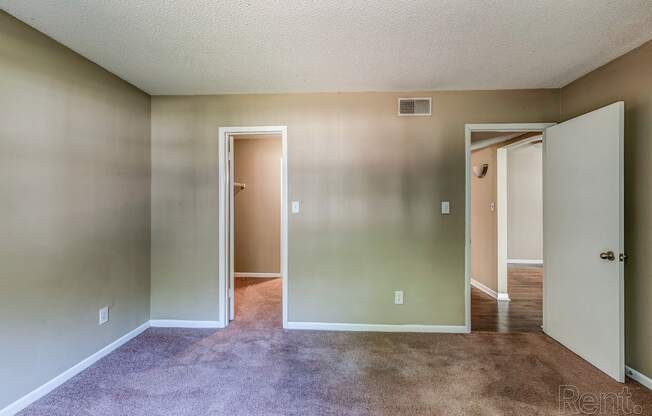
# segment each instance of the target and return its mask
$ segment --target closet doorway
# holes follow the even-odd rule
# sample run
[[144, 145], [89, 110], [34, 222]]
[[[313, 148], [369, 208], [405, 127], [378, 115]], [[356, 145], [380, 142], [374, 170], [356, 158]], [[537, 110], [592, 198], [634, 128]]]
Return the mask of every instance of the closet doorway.
[[286, 136], [285, 127], [227, 128], [220, 129], [220, 147], [224, 163], [220, 172], [220, 229], [220, 286], [223, 290], [220, 297], [220, 315], [224, 317], [224, 327], [232, 321], [247, 327], [274, 328], [284, 327], [286, 320], [287, 269], [286, 194], [287, 185]]

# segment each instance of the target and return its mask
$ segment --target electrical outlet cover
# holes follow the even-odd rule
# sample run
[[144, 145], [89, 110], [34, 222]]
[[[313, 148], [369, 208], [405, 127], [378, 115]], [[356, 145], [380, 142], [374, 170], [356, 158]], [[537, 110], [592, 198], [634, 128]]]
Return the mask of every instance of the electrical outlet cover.
[[109, 309], [108, 307], [104, 307], [99, 310], [99, 325], [105, 324], [109, 319]]

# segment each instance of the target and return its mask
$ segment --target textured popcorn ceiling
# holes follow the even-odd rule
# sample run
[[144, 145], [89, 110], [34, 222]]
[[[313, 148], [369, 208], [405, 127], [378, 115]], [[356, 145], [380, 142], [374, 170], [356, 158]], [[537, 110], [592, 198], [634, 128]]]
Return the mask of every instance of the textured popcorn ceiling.
[[188, 0], [169, 1], [157, 0], [0, 0], [0, 6], [8, 12], [151, 94], [195, 94], [285, 92], [490, 89], [560, 87], [652, 38], [652, 0], [446, 0], [402, 1], [396, 0], [350, 1], [250, 0], [246, 1]]

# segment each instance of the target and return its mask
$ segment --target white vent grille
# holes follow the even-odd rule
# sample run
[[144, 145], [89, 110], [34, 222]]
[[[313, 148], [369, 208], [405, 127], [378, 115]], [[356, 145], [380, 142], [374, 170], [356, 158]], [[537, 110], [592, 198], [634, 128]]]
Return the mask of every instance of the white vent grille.
[[425, 98], [398, 98], [398, 116], [431, 116], [431, 100], [430, 96]]

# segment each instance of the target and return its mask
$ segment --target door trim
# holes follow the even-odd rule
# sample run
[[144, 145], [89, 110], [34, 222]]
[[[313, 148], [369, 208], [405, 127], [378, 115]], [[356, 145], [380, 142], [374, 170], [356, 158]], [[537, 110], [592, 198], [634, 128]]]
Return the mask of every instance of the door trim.
[[227, 153], [225, 150], [228, 137], [235, 134], [280, 134], [282, 145], [282, 159], [281, 168], [282, 172], [281, 183], [281, 250], [280, 257], [282, 284], [282, 312], [283, 328], [287, 328], [288, 288], [288, 199], [287, 126], [249, 126], [245, 127], [220, 127], [218, 133], [218, 174], [219, 178], [218, 219], [218, 260], [219, 278], [218, 311], [219, 321], [225, 328], [229, 323], [229, 315], [227, 298], [228, 294], [228, 280], [230, 271], [226, 270], [226, 249], [227, 239], [226, 196], [227, 189], [226, 182]]
[[471, 136], [472, 132], [492, 131], [505, 132], [516, 132], [543, 131], [547, 128], [558, 123], [490, 123], [472, 124], [465, 124], [465, 322], [466, 332], [471, 332], [471, 279], [470, 275], [471, 257], [471, 235], [470, 231], [471, 215], [471, 177], [472, 173], [471, 158]]

